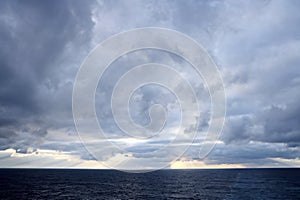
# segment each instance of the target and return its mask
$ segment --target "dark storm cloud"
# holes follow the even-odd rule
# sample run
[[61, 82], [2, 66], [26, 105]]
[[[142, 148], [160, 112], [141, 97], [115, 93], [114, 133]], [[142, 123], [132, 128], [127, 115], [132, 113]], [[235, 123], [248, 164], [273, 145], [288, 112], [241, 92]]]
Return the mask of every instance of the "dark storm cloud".
[[[12, 147], [24, 144], [24, 148], [31, 145], [30, 140], [20, 139], [29, 134], [29, 138], [42, 137], [46, 135], [47, 129], [51, 124], [52, 119], [48, 119], [51, 112], [56, 112], [58, 119], [61, 115], [71, 116], [70, 106], [68, 107], [60, 105], [70, 104], [71, 100], [63, 96], [71, 94], [65, 92], [66, 88], [71, 91], [72, 83], [65, 83], [65, 80], [74, 78], [76, 66], [68, 66], [66, 60], [72, 63], [76, 59], [66, 56], [66, 51], [75, 46], [77, 51], [85, 52], [88, 46], [93, 25], [91, 18], [91, 10], [92, 2], [70, 1], [55, 1], [0, 1], [0, 8], [0, 91], [0, 126], [4, 127], [1, 131], [1, 139], [10, 138], [6, 135], [12, 135], [11, 139], [1, 142], [1, 145]], [[31, 128], [27, 125], [37, 124], [38, 128]], [[20, 137], [15, 137], [16, 133]]]

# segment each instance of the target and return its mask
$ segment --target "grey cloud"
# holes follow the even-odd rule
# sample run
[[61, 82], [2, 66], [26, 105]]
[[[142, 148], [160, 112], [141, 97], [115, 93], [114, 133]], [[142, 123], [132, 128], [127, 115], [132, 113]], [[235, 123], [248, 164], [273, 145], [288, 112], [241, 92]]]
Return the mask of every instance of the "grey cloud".
[[[242, 164], [249, 167], [270, 166], [275, 166], [276, 162], [278, 165], [278, 162], [273, 160], [277, 158], [293, 159], [297, 159], [300, 153], [299, 149], [292, 147], [286, 145], [281, 143], [270, 143], [254, 142], [249, 143], [243, 143], [221, 144], [217, 144], [214, 150], [210, 153], [209, 157], [203, 160], [207, 164]], [[199, 152], [200, 145], [193, 145], [184, 155], [185, 160], [200, 160], [197, 156]]]
[[262, 139], [267, 142], [280, 142], [291, 143], [300, 142], [300, 106], [299, 104], [293, 105], [289, 105], [285, 108], [278, 107], [273, 105], [267, 110], [263, 114], [260, 120], [265, 122], [264, 131], [265, 135]]
[[[299, 125], [299, 96], [300, 87], [298, 79], [300, 78], [299, 69], [300, 61], [298, 53], [300, 49], [299, 37], [300, 33], [299, 29], [293, 27], [299, 26], [299, 20], [300, 16], [297, 10], [299, 6], [299, 2], [295, 1], [283, 2], [285, 1], [267, 1], [263, 3], [252, 2], [248, 7], [242, 5], [245, 3], [227, 4], [227, 9], [234, 9], [233, 13], [228, 13], [230, 18], [225, 18], [221, 24], [230, 26], [230, 29], [224, 29], [222, 37], [215, 36], [218, 51], [215, 56], [219, 63], [221, 63], [228, 94], [228, 114], [226, 126], [222, 138], [227, 143], [243, 143], [253, 141], [294, 144], [299, 142], [300, 129]], [[238, 13], [243, 17], [231, 18]], [[235, 9], [240, 6], [240, 11]]]
[[[93, 2], [85, 3], [78, 1], [54, 1], [50, 2], [34, 1], [1, 1], [0, 12], [0, 81], [0, 125], [6, 129], [1, 129], [2, 134], [14, 133], [22, 137], [28, 135], [22, 132], [32, 131], [29, 137], [35, 137], [31, 140], [16, 138], [20, 141], [11, 140], [6, 142], [5, 146], [18, 148], [23, 142], [25, 146], [29, 146], [38, 138], [44, 137], [47, 133], [46, 129], [52, 126], [51, 120], [64, 121], [67, 117], [71, 119], [71, 106], [66, 106], [72, 102], [69, 98], [71, 93], [72, 83], [65, 82], [65, 80], [73, 80], [78, 65], [70, 64], [77, 60], [67, 55], [66, 52], [72, 50], [73, 55], [82, 55], [89, 47], [93, 24], [91, 17], [91, 9]], [[41, 128], [37, 130], [30, 130], [30, 126], [35, 125]], [[70, 48], [76, 48], [74, 51]]]
[[[280, 157], [291, 159], [299, 157], [300, 129], [300, 105], [299, 101], [300, 93], [299, 54], [300, 48], [299, 1], [246, 1], [240, 2], [224, 1], [133, 1], [129, 3], [122, 1], [100, 1], [96, 2], [66, 1], [0, 1], [0, 149], [14, 148], [24, 152], [29, 148], [42, 148], [72, 152], [90, 160], [89, 154], [77, 143], [55, 142], [46, 137], [51, 129], [74, 130], [71, 112], [71, 97], [73, 81], [80, 64], [91, 48], [96, 44], [112, 34], [138, 27], [151, 26], [158, 26], [175, 29], [191, 36], [201, 43], [210, 53], [220, 67], [227, 90], [227, 123], [221, 139], [226, 145], [217, 145], [207, 162], [226, 163], [253, 163], [262, 164], [270, 158]], [[112, 118], [107, 99], [117, 78], [128, 69], [120, 62], [103, 81], [106, 85], [98, 90], [96, 96], [98, 115], [108, 132], [118, 132]], [[209, 123], [207, 107], [205, 103], [204, 115], [201, 119], [200, 131], [205, 129]], [[193, 84], [199, 91], [199, 96], [205, 96], [203, 87], [194, 76], [189, 76]], [[196, 145], [185, 156], [196, 160], [200, 147]], [[176, 58], [164, 60], [153, 54], [157, 62], [177, 61]], [[125, 61], [130, 64], [139, 64], [140, 59]], [[153, 92], [144, 93], [146, 99], [153, 98]], [[130, 148], [133, 151], [143, 151], [140, 146]], [[179, 63], [183, 72], [189, 73], [183, 64]], [[158, 146], [166, 141], [158, 141]], [[146, 104], [139, 107], [146, 109]]]

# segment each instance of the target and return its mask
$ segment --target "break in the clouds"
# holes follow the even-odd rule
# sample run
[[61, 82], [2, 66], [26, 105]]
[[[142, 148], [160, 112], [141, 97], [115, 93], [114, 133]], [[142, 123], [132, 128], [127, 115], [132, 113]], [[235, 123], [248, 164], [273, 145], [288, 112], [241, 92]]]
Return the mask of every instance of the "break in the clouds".
[[[43, 1], [4, 1], [0, 2], [0, 146], [1, 153], [0, 167], [41, 167], [49, 165], [50, 160], [57, 158], [50, 166], [69, 167], [83, 166], [90, 167], [92, 157], [86, 151], [77, 136], [72, 117], [72, 89], [76, 73], [84, 59], [96, 44], [113, 34], [135, 28], [154, 26], [174, 29], [190, 36], [203, 45], [211, 55], [221, 70], [227, 94], [227, 114], [225, 127], [219, 142], [209, 156], [201, 164], [216, 166], [220, 165], [257, 167], [264, 166], [299, 166], [300, 146], [300, 15], [299, 11], [300, 5], [299, 1], [160, 1]], [[110, 104], [106, 101], [115, 80], [123, 74], [125, 63], [134, 64], [152, 61], [159, 61], [163, 63], [172, 64], [188, 78], [197, 90], [199, 97], [208, 97], [203, 82], [186, 70], [187, 66], [172, 55], [157, 54], [145, 51], [140, 54], [136, 53], [139, 59], [133, 59], [132, 55], [114, 64], [108, 76], [103, 78], [104, 86], [98, 87], [96, 96], [98, 116], [105, 128], [120, 145], [124, 145], [134, 154], [168, 143], [169, 138], [143, 143], [136, 143], [132, 140], [118, 140], [120, 135], [111, 115]], [[159, 93], [163, 94], [167, 91], [154, 92], [152, 87], [135, 93], [136, 102], [132, 104], [132, 116], [139, 124], [147, 124], [148, 120], [145, 111], [155, 99], [172, 109], [167, 130], [172, 133], [173, 124], [178, 120], [175, 98], [171, 95], [161, 99], [154, 97]], [[182, 167], [186, 163], [192, 163], [197, 167], [199, 149], [202, 143], [196, 141], [180, 160]], [[203, 102], [203, 113], [199, 129], [199, 141], [202, 133], [208, 126], [209, 103]]]

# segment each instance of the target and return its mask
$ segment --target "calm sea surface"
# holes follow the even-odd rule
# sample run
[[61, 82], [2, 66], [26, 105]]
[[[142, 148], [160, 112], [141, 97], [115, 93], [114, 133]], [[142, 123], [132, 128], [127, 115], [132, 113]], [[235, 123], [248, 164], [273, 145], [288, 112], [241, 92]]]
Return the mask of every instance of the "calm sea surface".
[[110, 170], [79, 170], [33, 169], [0, 169], [0, 199], [300, 199], [300, 169], [252, 169], [218, 170], [163, 170], [149, 173], [133, 174]]

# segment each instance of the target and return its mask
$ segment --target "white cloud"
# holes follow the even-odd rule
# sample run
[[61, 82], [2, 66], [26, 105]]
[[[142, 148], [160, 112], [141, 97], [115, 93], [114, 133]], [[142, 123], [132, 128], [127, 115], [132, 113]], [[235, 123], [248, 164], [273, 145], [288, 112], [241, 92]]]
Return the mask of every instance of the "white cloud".
[[19, 153], [15, 151], [17, 150], [11, 149], [7, 149], [0, 152], [0, 157], [1, 161], [0, 166], [2, 168], [11, 168], [9, 167], [18, 168], [88, 168], [103, 169], [107, 168], [100, 163], [94, 160], [83, 160], [78, 156], [72, 155], [68, 152], [63, 152], [52, 150], [47, 150], [39, 149], [33, 152], [24, 154], [25, 153]]

